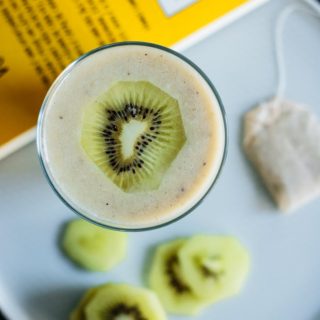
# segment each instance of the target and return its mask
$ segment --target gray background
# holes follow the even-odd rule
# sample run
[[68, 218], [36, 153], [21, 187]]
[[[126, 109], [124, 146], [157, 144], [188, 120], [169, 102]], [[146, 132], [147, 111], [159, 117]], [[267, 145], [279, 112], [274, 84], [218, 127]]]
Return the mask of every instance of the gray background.
[[[58, 236], [64, 222], [75, 217], [52, 192], [41, 172], [37, 158], [35, 144], [28, 146], [0, 163], [0, 305], [10, 317], [20, 320], [65, 319], [85, 288], [111, 280], [141, 284], [147, 252], [153, 245], [173, 237], [198, 233], [222, 233], [237, 236], [250, 250], [252, 257], [252, 269], [246, 286], [239, 296], [219, 303], [205, 311], [198, 319], [232, 320], [236, 319], [257, 320], [320, 320], [320, 199], [315, 201], [289, 216], [282, 215], [277, 211], [264, 188], [243, 155], [240, 144], [242, 135], [241, 119], [246, 110], [274, 94], [276, 79], [276, 72], [274, 60], [273, 31], [276, 17], [280, 9], [293, 1], [283, 0], [273, 0], [268, 4], [184, 52], [207, 73], [221, 94], [228, 116], [230, 145], [227, 162], [218, 183], [203, 203], [193, 214], [170, 226], [154, 231], [129, 235], [129, 251], [127, 259], [117, 268], [106, 274], [93, 274], [77, 269], [63, 257], [57, 246]], [[320, 21], [296, 14], [288, 23], [285, 33], [286, 60], [289, 82], [286, 94], [289, 98], [309, 104], [320, 116]]]

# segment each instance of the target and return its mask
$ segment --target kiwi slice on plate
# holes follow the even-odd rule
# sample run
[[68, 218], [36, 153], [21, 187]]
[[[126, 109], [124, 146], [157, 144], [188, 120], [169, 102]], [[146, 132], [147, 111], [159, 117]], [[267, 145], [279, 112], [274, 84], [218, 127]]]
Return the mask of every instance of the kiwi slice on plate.
[[226, 297], [234, 295], [239, 292], [243, 285], [249, 270], [250, 262], [249, 255], [246, 249], [234, 237], [220, 236], [197, 235], [188, 240], [178, 253], [178, 257], [180, 264], [181, 274], [184, 278], [188, 286], [192, 289], [195, 294], [208, 302], [214, 302]]
[[99, 227], [82, 219], [77, 219], [68, 223], [64, 232], [62, 240], [62, 246], [65, 252], [74, 262], [87, 269], [93, 271], [107, 271], [123, 260], [126, 254], [127, 244], [127, 235], [121, 232], [113, 231]]
[[83, 115], [81, 137], [81, 144], [86, 154], [102, 171], [112, 182], [125, 192], [150, 191], [158, 188], [165, 173], [185, 143], [186, 139], [178, 101], [148, 81], [119, 81], [113, 85], [92, 104], [86, 108]]
[[203, 300], [195, 295], [191, 287], [187, 284], [186, 279], [181, 273], [180, 266], [177, 254], [186, 242], [184, 239], [178, 239], [159, 246], [156, 251], [153, 259], [149, 276], [149, 282], [150, 288], [154, 290], [158, 295], [165, 309], [171, 313], [185, 315], [196, 315], [206, 306], [203, 302]]
[[84, 308], [85, 312], [85, 319], [94, 320], [116, 320], [120, 319], [127, 320], [166, 320], [166, 315], [156, 295], [151, 291], [147, 289], [132, 286], [124, 284], [107, 284], [97, 291]]

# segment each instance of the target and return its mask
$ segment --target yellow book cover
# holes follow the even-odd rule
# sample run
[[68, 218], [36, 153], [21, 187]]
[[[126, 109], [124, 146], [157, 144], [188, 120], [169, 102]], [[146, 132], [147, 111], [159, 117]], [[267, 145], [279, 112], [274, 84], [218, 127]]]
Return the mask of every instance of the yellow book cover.
[[39, 110], [43, 99], [50, 85], [60, 72], [71, 62], [87, 51], [99, 46], [118, 41], [139, 40], [154, 42], [181, 50], [199, 40], [243, 14], [269, 0], [228, 0], [224, 1], [206, 0], [0, 0], [0, 138], [0, 159], [27, 143], [33, 140], [35, 136], [35, 127]]

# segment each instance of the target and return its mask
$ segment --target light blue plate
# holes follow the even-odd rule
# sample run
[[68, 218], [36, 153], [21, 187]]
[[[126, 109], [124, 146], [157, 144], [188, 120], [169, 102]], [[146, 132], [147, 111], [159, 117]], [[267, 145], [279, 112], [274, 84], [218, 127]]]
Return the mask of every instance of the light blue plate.
[[[178, 236], [206, 233], [230, 234], [236, 236], [247, 246], [252, 256], [252, 269], [246, 286], [240, 295], [215, 305], [196, 318], [203, 320], [320, 320], [320, 200], [315, 201], [290, 216], [284, 216], [277, 211], [262, 185], [243, 155], [241, 148], [241, 118], [245, 110], [271, 95], [275, 86], [275, 75], [272, 39], [272, 31], [276, 14], [283, 5], [293, 1], [285, 0], [274, 0], [269, 4], [202, 42], [184, 53], [206, 72], [220, 92], [228, 115], [230, 139], [228, 159], [219, 181], [209, 195], [196, 211], [181, 221], [159, 230], [129, 235], [129, 253], [127, 259], [117, 268], [106, 274], [89, 273], [76, 268], [63, 257], [57, 245], [60, 231], [64, 222], [75, 217], [56, 197], [43, 176], [37, 159], [35, 145], [28, 146], [0, 163], [0, 305], [4, 312], [14, 320], [64, 320], [85, 289], [91, 286], [109, 281], [126, 282], [141, 285], [145, 269], [145, 261], [151, 248], [159, 242]], [[289, 81], [288, 94], [292, 99], [305, 102], [313, 106], [315, 111], [320, 115], [320, 22], [296, 15], [289, 23], [286, 29], [286, 51]], [[169, 317], [173, 320], [183, 318]]]

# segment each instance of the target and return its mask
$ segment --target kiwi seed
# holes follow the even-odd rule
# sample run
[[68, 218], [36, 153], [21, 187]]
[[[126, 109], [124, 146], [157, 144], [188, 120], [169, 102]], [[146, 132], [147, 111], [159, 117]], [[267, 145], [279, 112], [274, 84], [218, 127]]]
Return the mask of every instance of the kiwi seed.
[[178, 276], [175, 270], [175, 269], [178, 264], [178, 259], [176, 255], [171, 255], [166, 262], [166, 272], [169, 279], [169, 281], [172, 287], [176, 292], [180, 294], [183, 293], [188, 292], [190, 291], [189, 287], [182, 282]]

